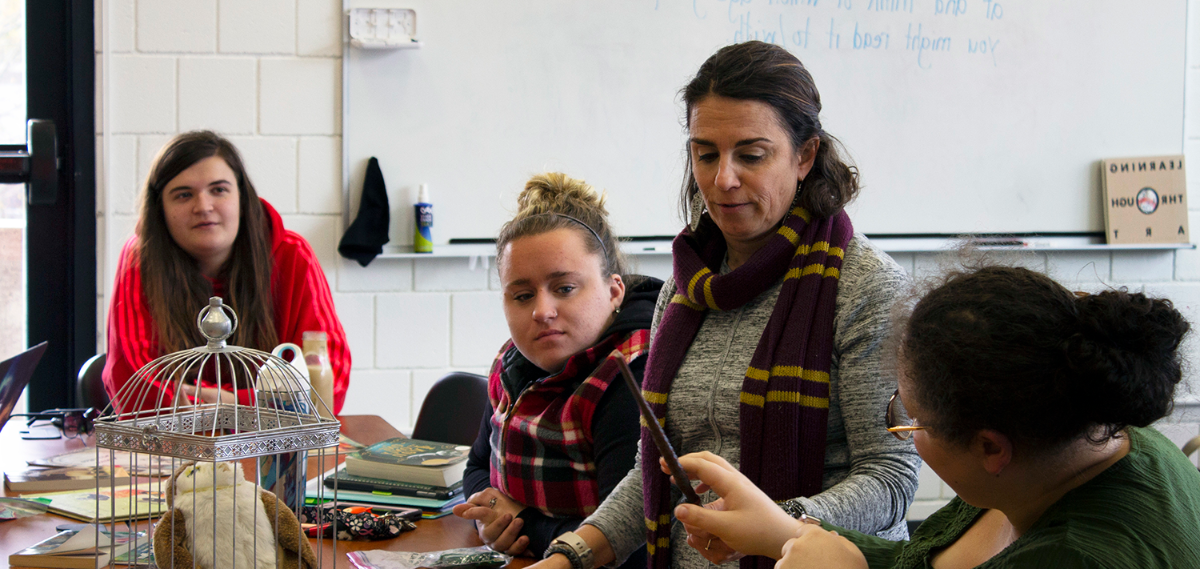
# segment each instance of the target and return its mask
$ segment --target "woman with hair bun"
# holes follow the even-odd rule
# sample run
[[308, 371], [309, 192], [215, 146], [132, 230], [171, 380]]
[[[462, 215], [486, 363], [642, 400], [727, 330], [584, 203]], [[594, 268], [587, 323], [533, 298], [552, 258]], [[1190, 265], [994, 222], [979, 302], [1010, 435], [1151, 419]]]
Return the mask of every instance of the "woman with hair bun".
[[[497, 264], [511, 339], [502, 346], [489, 375], [489, 393], [494, 412], [485, 417], [464, 474], [464, 491], [470, 495], [468, 502], [454, 507], [454, 514], [476, 521], [481, 539], [495, 550], [540, 557], [554, 538], [577, 527], [600, 503], [632, 467], [639, 437], [637, 405], [620, 375], [618, 359], [625, 360], [640, 383], [648, 349], [651, 318], [662, 281], [629, 274], [617, 238], [608, 221], [603, 197], [583, 182], [559, 173], [535, 175], [519, 196], [519, 213], [502, 227], [497, 243]], [[629, 568], [645, 565], [642, 559], [630, 559]]]
[[[1148, 426], [1168, 414], [1183, 370], [1179, 348], [1190, 326], [1170, 302], [1121, 289], [1094, 294], [1072, 293], [1044, 275], [1021, 268], [990, 267], [952, 275], [915, 305], [899, 340], [900, 384], [886, 411], [888, 432], [913, 439], [921, 456], [958, 495], [927, 519], [906, 543], [894, 543], [831, 525], [803, 524], [774, 514], [769, 499], [719, 457], [698, 454], [681, 459], [685, 469], [725, 498], [725, 513], [681, 505], [676, 515], [717, 535], [740, 549], [780, 558], [779, 569], [828, 568], [1097, 568], [1200, 567], [1200, 472], [1168, 439]], [[778, 526], [796, 535], [780, 551], [738, 525], [745, 520]]]
[[253, 404], [253, 389], [233, 391], [229, 373], [219, 386], [215, 377], [199, 377], [196, 385], [184, 384], [180, 394], [171, 380], [158, 381], [144, 399], [130, 399], [143, 391], [127, 384], [134, 373], [149, 362], [168, 353], [205, 345], [196, 325], [197, 315], [211, 296], [219, 296], [239, 314], [238, 327], [229, 343], [270, 352], [281, 342], [302, 343], [304, 332], [325, 332], [333, 375], [332, 400], [324, 403], [339, 414], [348, 388], [351, 360], [345, 334], [334, 307], [327, 280], [313, 250], [302, 236], [285, 228], [278, 212], [257, 194], [235, 146], [211, 130], [178, 134], [158, 152], [145, 183], [136, 231], [121, 250], [108, 318], [108, 351], [102, 377], [106, 389], [119, 413], [154, 409], [183, 401]]

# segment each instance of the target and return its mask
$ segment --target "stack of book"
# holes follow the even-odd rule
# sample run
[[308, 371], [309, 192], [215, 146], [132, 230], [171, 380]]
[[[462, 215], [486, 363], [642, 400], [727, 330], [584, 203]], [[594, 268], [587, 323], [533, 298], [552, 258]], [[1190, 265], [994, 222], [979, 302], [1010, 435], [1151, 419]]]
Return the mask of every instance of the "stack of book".
[[335, 487], [339, 502], [407, 506], [421, 508], [426, 519], [448, 515], [455, 504], [463, 503], [462, 480], [470, 447], [412, 439], [398, 438], [384, 441], [347, 455], [344, 466], [325, 473], [320, 479], [310, 482], [305, 495], [310, 503], [332, 500]]

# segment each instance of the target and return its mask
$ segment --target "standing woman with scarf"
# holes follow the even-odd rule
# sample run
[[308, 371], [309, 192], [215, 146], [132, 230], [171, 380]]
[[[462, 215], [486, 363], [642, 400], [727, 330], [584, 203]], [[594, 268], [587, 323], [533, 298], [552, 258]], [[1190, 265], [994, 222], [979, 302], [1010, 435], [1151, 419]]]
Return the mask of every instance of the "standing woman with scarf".
[[[881, 428], [879, 412], [897, 386], [881, 361], [890, 326], [890, 307], [908, 283], [903, 269], [854, 230], [843, 208], [858, 192], [857, 171], [840, 159], [837, 142], [820, 128], [820, 97], [810, 75], [794, 56], [774, 44], [749, 42], [725, 47], [708, 59], [683, 91], [688, 132], [688, 159], [681, 200], [690, 222], [673, 243], [674, 275], [663, 287], [656, 310], [643, 390], [678, 454], [707, 450], [728, 460], [795, 518], [803, 513], [869, 534], [897, 540], [907, 536], [905, 514], [915, 492], [920, 461], [911, 443], [894, 438]], [[740, 558], [718, 538], [671, 518], [679, 494], [659, 468], [659, 453], [644, 428], [638, 463], [599, 508], [574, 532], [562, 536], [538, 569], [586, 569], [621, 561], [645, 543], [651, 569], [696, 568]], [[769, 569], [775, 561], [763, 556], [741, 559], [741, 569]], [[762, 539], [782, 545], [793, 535], [764, 526]]]

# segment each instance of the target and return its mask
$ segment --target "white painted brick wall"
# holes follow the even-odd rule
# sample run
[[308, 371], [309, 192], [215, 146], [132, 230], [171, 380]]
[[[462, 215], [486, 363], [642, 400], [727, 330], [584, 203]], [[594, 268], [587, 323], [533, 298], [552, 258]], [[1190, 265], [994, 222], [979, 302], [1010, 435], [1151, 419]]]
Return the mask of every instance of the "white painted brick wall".
[[454, 258], [433, 258], [418, 261], [417, 267], [414, 271], [414, 288], [418, 291], [458, 291], [479, 290], [488, 288], [488, 272], [478, 263], [473, 270], [466, 259]]
[[379, 415], [405, 432], [411, 432], [411, 425], [414, 421], [416, 412], [419, 408], [419, 400], [414, 408], [410, 404], [413, 399], [413, 372], [406, 369], [383, 370], [379, 369], [355, 370], [352, 375], [352, 387], [348, 390], [343, 412], [349, 414], [368, 414]]
[[296, 50], [296, 4], [294, 0], [257, 0], [250, 2], [243, 0], [220, 0], [218, 7], [219, 52], [223, 53], [236, 54], [256, 53], [267, 54], [294, 54]]
[[321, 215], [297, 215], [282, 215], [285, 227], [295, 231], [305, 237], [317, 255], [328, 282], [331, 290], [335, 290], [335, 278], [337, 267], [337, 255], [336, 250], [337, 242], [340, 237], [340, 220], [337, 216]]
[[342, 53], [342, 35], [340, 25], [342, 17], [341, 2], [326, 0], [297, 0], [297, 54], [304, 56], [325, 56], [340, 57]]
[[[158, 152], [170, 139], [172, 135], [160, 134], [138, 135], [138, 151], [136, 168], [137, 170], [137, 179], [139, 186], [144, 184], [154, 160]], [[140, 192], [140, 187], [135, 192]]]
[[259, 130], [265, 134], [322, 135], [340, 135], [340, 102], [341, 96], [340, 59], [305, 57], [306, 58], [260, 59]]
[[414, 262], [407, 260], [383, 260], [371, 263], [368, 267], [362, 267], [355, 261], [339, 257], [338, 264], [338, 290], [345, 292], [409, 292], [413, 290], [413, 284]]
[[1173, 280], [1175, 251], [1113, 251], [1112, 256], [1112, 280], [1116, 282], [1156, 282]]
[[303, 213], [332, 214], [339, 214], [341, 210], [341, 137], [331, 136], [307, 136], [299, 138], [299, 211]]
[[240, 151], [248, 174], [258, 194], [271, 203], [282, 216], [298, 212], [297, 177], [297, 139], [293, 137], [252, 137], [230, 136], [230, 140]]
[[503, 310], [501, 292], [466, 292], [453, 294], [451, 298], [451, 363], [454, 368], [485, 367], [490, 366], [500, 347], [510, 336]]
[[[113, 2], [112, 70], [98, 69], [98, 76], [112, 81], [112, 99], [99, 101], [112, 112], [112, 147], [98, 169], [108, 168], [113, 188], [99, 187], [100, 326], [103, 330], [107, 298], [120, 248], [133, 230], [137, 195], [154, 155], [170, 136], [182, 129], [212, 128], [232, 136], [241, 149], [256, 185], [285, 216], [286, 224], [310, 240], [325, 269], [352, 349], [354, 366], [345, 412], [379, 414], [403, 430], [410, 429], [425, 393], [438, 378], [455, 369], [483, 374], [506, 335], [494, 263], [470, 270], [466, 259], [378, 260], [366, 268], [336, 255], [335, 246], [341, 233], [340, 0], [269, 0], [261, 2], [218, 0], [101, 0], [96, 13], [105, 14], [104, 1]], [[1050, 274], [1085, 291], [1120, 284], [1170, 296], [1190, 316], [1200, 322], [1200, 251], [1165, 253], [1100, 252], [1019, 255], [1013, 261]], [[1190, 0], [1188, 100], [1185, 123], [1187, 161], [1200, 165], [1200, 97], [1193, 95], [1200, 75], [1200, 0]], [[910, 519], [923, 519], [954, 494], [926, 468]], [[1200, 434], [1200, 413], [1195, 406], [1180, 406], [1191, 415], [1167, 418], [1160, 427], [1180, 444], [1191, 434]], [[895, 260], [918, 279], [935, 275], [940, 261], [931, 254], [897, 254]], [[663, 278], [670, 274], [669, 256], [653, 255], [633, 259], [641, 272]], [[1191, 228], [1200, 232], [1200, 174], [1190, 178]], [[1196, 340], [1185, 347], [1192, 361], [1200, 361]], [[408, 210], [396, 202], [393, 215], [404, 216]]]
[[[114, 135], [109, 150], [112, 154], [111, 160], [107, 160], [101, 163], [98, 155], [98, 164], [108, 164], [112, 169], [113, 186], [103, 198], [111, 200], [112, 211], [123, 213], [133, 213], [137, 205], [138, 193], [142, 180], [138, 175], [137, 168], [138, 138], [133, 135]], [[98, 203], [104, 203], [98, 194]]]
[[228, 135], [251, 134], [255, 132], [257, 92], [257, 61], [252, 58], [237, 59], [226, 57], [183, 57], [179, 62], [179, 131], [203, 129], [213, 130]]
[[352, 370], [368, 370], [374, 368], [375, 311], [375, 295], [370, 293], [335, 293], [333, 297], [338, 314], [347, 335], [347, 341], [352, 357]]
[[107, 103], [112, 105], [113, 131], [119, 133], [151, 133], [174, 132], [176, 128], [176, 76], [176, 59], [169, 57], [130, 55], [114, 55], [111, 61], [113, 81], [119, 85], [129, 85], [115, 100]]
[[445, 293], [409, 293], [405, 294], [379, 294], [376, 301], [375, 363], [377, 368], [445, 368], [450, 366], [450, 295]]
[[217, 9], [216, 0], [155, 0], [136, 2], [136, 26], [137, 50], [143, 52], [213, 53], [217, 44], [216, 26], [217, 22]]
[[1064, 283], [1093, 283], [1108, 282], [1111, 277], [1111, 253], [1106, 251], [1100, 252], [1080, 251], [1056, 253], [1047, 257], [1047, 273], [1054, 278]]

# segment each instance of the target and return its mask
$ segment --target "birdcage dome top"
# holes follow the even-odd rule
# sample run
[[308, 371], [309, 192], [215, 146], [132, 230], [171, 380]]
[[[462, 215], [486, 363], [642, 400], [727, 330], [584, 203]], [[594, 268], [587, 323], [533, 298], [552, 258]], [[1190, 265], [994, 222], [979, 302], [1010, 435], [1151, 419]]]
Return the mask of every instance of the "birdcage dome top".
[[[341, 423], [332, 418], [331, 404], [313, 393], [307, 376], [287, 361], [268, 352], [226, 344], [237, 328], [238, 314], [217, 296], [198, 313], [196, 324], [208, 344], [158, 357], [138, 370], [113, 399], [103, 418], [96, 421], [96, 438], [98, 447], [206, 461], [220, 461], [336, 446]], [[212, 388], [208, 403], [199, 395], [193, 401], [183, 395], [186, 386]], [[236, 402], [225, 400], [236, 396]]]

